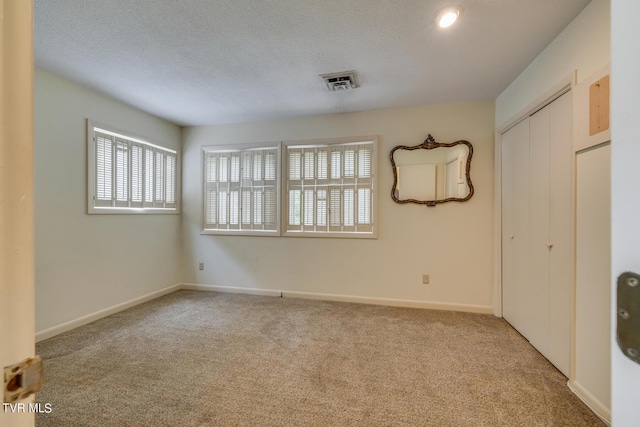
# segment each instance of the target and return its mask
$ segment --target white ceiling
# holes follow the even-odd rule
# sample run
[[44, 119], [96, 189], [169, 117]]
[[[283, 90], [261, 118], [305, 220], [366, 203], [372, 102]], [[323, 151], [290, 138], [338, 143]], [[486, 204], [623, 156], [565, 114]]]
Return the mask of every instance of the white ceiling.
[[[35, 0], [35, 65], [180, 125], [201, 125], [263, 120], [317, 114], [352, 112], [373, 109], [495, 99], [591, 0], [452, 0], [464, 9], [457, 25], [444, 31], [435, 25], [435, 14], [452, 2], [442, 0]], [[358, 71], [360, 88], [344, 92], [328, 92], [318, 74], [352, 70]]]

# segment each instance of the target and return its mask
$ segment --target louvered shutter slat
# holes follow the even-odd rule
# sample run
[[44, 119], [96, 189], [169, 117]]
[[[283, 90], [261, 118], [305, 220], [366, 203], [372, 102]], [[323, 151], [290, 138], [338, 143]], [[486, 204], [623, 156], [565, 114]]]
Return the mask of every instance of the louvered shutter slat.
[[166, 179], [165, 183], [166, 189], [166, 204], [175, 204], [175, 193], [176, 171], [176, 157], [173, 155], [167, 155], [166, 162]]
[[113, 145], [111, 136], [96, 133], [95, 140], [96, 138], [96, 197], [98, 201], [107, 201], [111, 202], [112, 198], [112, 159]]
[[[125, 206], [129, 196], [128, 194], [129, 184], [129, 145], [124, 141], [116, 140], [116, 196], [117, 206]], [[119, 203], [124, 201], [125, 203]]]

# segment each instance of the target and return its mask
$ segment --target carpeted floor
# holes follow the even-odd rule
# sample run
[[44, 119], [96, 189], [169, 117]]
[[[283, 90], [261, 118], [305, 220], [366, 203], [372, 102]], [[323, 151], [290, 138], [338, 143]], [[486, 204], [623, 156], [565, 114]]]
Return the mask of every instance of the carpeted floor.
[[208, 292], [179, 291], [39, 343], [36, 351], [44, 357], [45, 384], [35, 401], [52, 404], [52, 413], [36, 415], [36, 426], [355, 426], [599, 426], [604, 425], [568, 390], [565, 378], [502, 319], [486, 315]]

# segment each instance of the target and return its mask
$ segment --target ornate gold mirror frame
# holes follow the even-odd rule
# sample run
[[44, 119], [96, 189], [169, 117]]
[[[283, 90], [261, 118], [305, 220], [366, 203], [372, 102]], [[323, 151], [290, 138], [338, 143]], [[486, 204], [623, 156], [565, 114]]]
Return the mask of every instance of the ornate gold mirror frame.
[[[396, 203], [403, 204], [409, 203], [422, 204], [431, 207], [441, 203], [452, 202], [464, 202], [470, 199], [474, 193], [474, 188], [470, 176], [471, 161], [473, 153], [473, 147], [471, 143], [465, 140], [461, 140], [448, 144], [436, 142], [434, 138], [429, 134], [426, 140], [421, 144], [414, 146], [408, 146], [400, 145], [393, 148], [390, 153], [390, 158], [394, 176], [393, 186], [391, 192], [391, 197]], [[464, 144], [469, 149], [466, 158], [466, 164], [465, 173], [467, 193], [465, 197], [451, 197], [439, 199], [437, 197], [431, 200], [421, 200], [413, 198], [402, 199], [398, 197], [399, 189], [399, 169], [394, 158], [394, 153], [399, 150], [405, 150], [409, 151], [418, 150], [433, 150], [439, 148], [448, 148]]]

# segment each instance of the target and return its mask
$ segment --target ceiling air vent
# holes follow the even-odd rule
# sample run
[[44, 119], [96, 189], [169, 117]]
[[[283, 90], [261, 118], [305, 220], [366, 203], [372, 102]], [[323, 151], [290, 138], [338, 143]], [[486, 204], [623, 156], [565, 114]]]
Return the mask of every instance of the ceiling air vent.
[[357, 72], [352, 70], [353, 71], [347, 71], [335, 73], [325, 74], [320, 75], [329, 91], [344, 91], [357, 88], [358, 87]]

